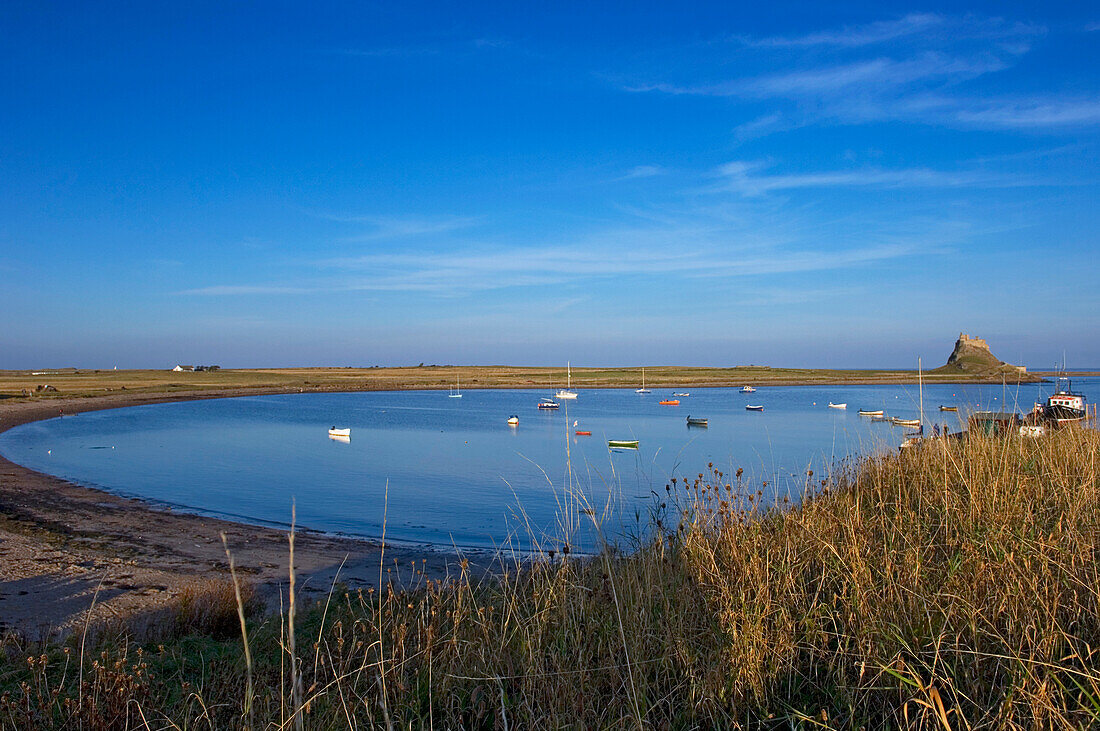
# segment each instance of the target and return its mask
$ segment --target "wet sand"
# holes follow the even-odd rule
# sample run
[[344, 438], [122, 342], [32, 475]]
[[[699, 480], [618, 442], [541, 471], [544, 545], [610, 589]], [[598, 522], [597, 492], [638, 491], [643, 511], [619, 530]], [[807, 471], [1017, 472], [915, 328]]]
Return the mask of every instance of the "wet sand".
[[[25, 468], [0, 457], [0, 630], [14, 630], [33, 639], [64, 633], [90, 619], [94, 621], [120, 618], [168, 606], [187, 586], [210, 579], [229, 579], [228, 563], [220, 536], [224, 532], [239, 573], [253, 584], [269, 606], [278, 607], [280, 589], [285, 594], [288, 578], [288, 529], [250, 525], [180, 512], [82, 486]], [[408, 586], [426, 578], [439, 579], [458, 574], [458, 562], [464, 557], [481, 569], [491, 563], [491, 556], [474, 552], [447, 552], [387, 545], [383, 554], [381, 543], [298, 531], [294, 542], [297, 583], [305, 597], [326, 595], [339, 571], [339, 581], [353, 588], [376, 586], [389, 581]], [[132, 394], [0, 404], [0, 432], [31, 421], [87, 411], [164, 402], [286, 392], [282, 389], [236, 389], [165, 395]]]

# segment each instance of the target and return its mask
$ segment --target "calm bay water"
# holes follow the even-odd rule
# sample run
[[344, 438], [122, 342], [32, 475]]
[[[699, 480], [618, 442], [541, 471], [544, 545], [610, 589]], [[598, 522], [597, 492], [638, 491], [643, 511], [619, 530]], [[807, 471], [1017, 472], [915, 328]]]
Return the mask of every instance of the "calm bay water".
[[[656, 389], [644, 395], [628, 390], [591, 390], [554, 412], [534, 408], [546, 391], [470, 390], [459, 400], [439, 391], [279, 395], [187, 402], [93, 412], [23, 425], [0, 435], [0, 454], [20, 464], [79, 483], [192, 510], [258, 523], [288, 523], [293, 500], [300, 526], [375, 539], [385, 530], [387, 539], [440, 546], [529, 548], [532, 535], [545, 547], [572, 530], [572, 545], [591, 549], [597, 542], [591, 519], [580, 510], [590, 506], [610, 539], [630, 531], [647, 512], [670, 478], [705, 473], [708, 462], [730, 474], [741, 468], [756, 482], [769, 481], [768, 496], [799, 496], [810, 468], [819, 476], [845, 457], [898, 448], [903, 430], [857, 416], [857, 408], [885, 409], [890, 416], [918, 417], [918, 388], [914, 386], [767, 387], [746, 395], [731, 389], [676, 389], [692, 393], [677, 406], [659, 406], [673, 389]], [[943, 385], [924, 387], [926, 420], [959, 429], [959, 415], [938, 412], [938, 404], [958, 404], [960, 412], [1007, 407], [1023, 411], [1051, 391], [1051, 384], [1014, 387]], [[1094, 403], [1100, 396], [1100, 379], [1080, 378], [1073, 385]], [[607, 439], [639, 439], [638, 451], [608, 451]], [[353, 429], [349, 443], [331, 440], [326, 433], [332, 424]], [[709, 418], [709, 429], [686, 428], [687, 415]], [[848, 403], [847, 411], [826, 408], [828, 401]], [[746, 403], [765, 405], [764, 412], [745, 411]], [[517, 428], [505, 424], [512, 413], [521, 419]], [[591, 437], [574, 436], [575, 428], [593, 432]]]

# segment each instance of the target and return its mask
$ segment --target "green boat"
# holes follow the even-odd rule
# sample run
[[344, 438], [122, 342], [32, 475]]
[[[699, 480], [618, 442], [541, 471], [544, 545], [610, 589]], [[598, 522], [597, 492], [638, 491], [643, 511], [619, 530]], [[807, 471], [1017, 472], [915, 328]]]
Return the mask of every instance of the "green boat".
[[639, 444], [639, 440], [609, 440], [608, 443], [609, 448], [632, 449], [637, 449]]

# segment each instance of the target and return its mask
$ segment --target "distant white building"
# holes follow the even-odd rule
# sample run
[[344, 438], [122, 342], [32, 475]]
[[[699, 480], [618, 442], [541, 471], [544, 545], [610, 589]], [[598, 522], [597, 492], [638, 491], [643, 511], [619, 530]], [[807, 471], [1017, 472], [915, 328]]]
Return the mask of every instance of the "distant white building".
[[171, 371], [177, 372], [181, 372], [185, 371], [192, 372], [195, 370], [195, 366], [191, 365], [183, 365], [177, 364]]

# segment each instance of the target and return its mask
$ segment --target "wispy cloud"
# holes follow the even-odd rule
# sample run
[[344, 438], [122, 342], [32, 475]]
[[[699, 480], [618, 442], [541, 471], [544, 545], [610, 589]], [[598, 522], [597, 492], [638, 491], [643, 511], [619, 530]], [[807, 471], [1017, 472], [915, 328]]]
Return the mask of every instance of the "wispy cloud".
[[[713, 239], [690, 246], [682, 245], [697, 231], [611, 231], [592, 239], [570, 245], [531, 247], [486, 247], [419, 253], [379, 253], [329, 259], [316, 264], [322, 274], [301, 286], [243, 284], [214, 286], [184, 290], [176, 294], [193, 296], [297, 295], [344, 292], [430, 293], [444, 298], [494, 290], [591, 285], [602, 280], [622, 282], [637, 277], [660, 276], [663, 280], [743, 277], [785, 273], [844, 269], [895, 258], [929, 253], [927, 246], [892, 242], [828, 251], [787, 246], [778, 249], [771, 245], [743, 244]], [[571, 307], [587, 295], [577, 295], [581, 299], [565, 298], [561, 307]], [[630, 257], [621, 252], [624, 239], [632, 242]]]
[[616, 181], [621, 181], [658, 176], [663, 174], [667, 171], [661, 166], [657, 165], [639, 165], [634, 167], [622, 175], [614, 179]]
[[945, 171], [926, 168], [891, 169], [873, 168], [788, 174], [767, 173], [765, 163], [742, 161], [732, 161], [719, 167], [716, 174], [722, 181], [714, 190], [731, 191], [748, 196], [755, 196], [774, 191], [808, 188], [854, 187], [892, 189], [902, 188], [1015, 187], [1042, 184], [1035, 179], [984, 171]]
[[210, 296], [255, 295], [289, 295], [305, 294], [315, 291], [315, 288], [295, 286], [261, 285], [217, 285], [184, 290], [177, 292], [178, 295]]
[[478, 217], [466, 216], [393, 216], [370, 214], [349, 214], [314, 212], [315, 217], [339, 223], [354, 224], [366, 227], [366, 231], [340, 238], [344, 242], [393, 239], [442, 234], [473, 227], [481, 221]]
[[1035, 24], [1008, 21], [998, 17], [983, 17], [975, 15], [953, 16], [928, 13], [912, 13], [896, 19], [883, 20], [794, 36], [778, 36], [759, 38], [739, 36], [735, 39], [750, 47], [765, 49], [810, 49], [822, 47], [837, 49], [851, 49], [888, 43], [893, 44], [903, 40], [921, 42], [932, 40], [940, 42], [981, 39], [1011, 45], [1045, 34], [1046, 28]]
[[1093, 98], [1074, 99], [1026, 99], [1015, 101], [999, 101], [977, 102], [956, 111], [958, 121], [984, 127], [1033, 128], [1068, 127], [1100, 124], [1100, 102]]
[[959, 17], [912, 13], [901, 18], [794, 36], [740, 38], [736, 68], [756, 70], [729, 78], [713, 78], [733, 65], [730, 58], [706, 56], [689, 66], [690, 72], [657, 80], [621, 82], [620, 87], [628, 92], [720, 97], [771, 103], [777, 107], [758, 116], [733, 130], [739, 141], [818, 123], [858, 124], [894, 120], [925, 124], [987, 129], [1006, 128], [1054, 129], [1094, 125], [1100, 121], [1095, 101], [1090, 97], [1049, 95], [1005, 100], [980, 93], [974, 82], [1015, 67], [1047, 29], [1040, 26], [972, 15]]
[[628, 86], [626, 90], [637, 92], [654, 91], [678, 95], [724, 96], [757, 99], [782, 98], [830, 98], [853, 92], [880, 94], [888, 91], [892, 93], [920, 82], [943, 81], [959, 82], [1006, 68], [1006, 62], [996, 56], [982, 55], [971, 58], [955, 57], [935, 52], [930, 52], [902, 61], [882, 57], [836, 65], [817, 66], [786, 72], [706, 84], [684, 85], [663, 82]]
[[847, 26], [838, 30], [818, 32], [800, 36], [780, 36], [756, 39], [740, 37], [748, 45], [765, 48], [778, 48], [824, 46], [857, 47], [886, 42], [902, 37], [921, 33], [945, 25], [945, 20], [942, 16], [933, 14], [910, 14], [895, 20], [879, 21], [857, 26]]

